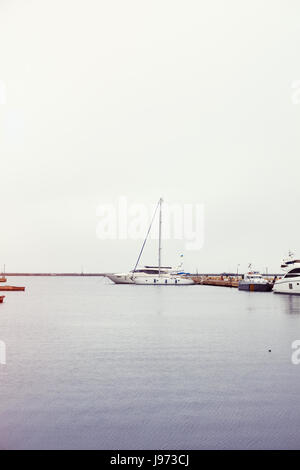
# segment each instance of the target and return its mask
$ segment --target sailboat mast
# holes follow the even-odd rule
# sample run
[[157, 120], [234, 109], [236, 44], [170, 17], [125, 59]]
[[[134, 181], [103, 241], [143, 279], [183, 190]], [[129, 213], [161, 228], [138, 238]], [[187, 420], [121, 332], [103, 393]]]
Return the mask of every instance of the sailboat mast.
[[160, 204], [160, 200], [159, 200], [156, 206], [151, 222], [149, 227], [145, 238], [142, 246], [137, 260], [135, 266], [133, 270], [133, 274], [135, 272], [142, 254], [147, 240], [152, 226], [153, 222], [155, 218], [156, 213]]
[[160, 198], [159, 203], [160, 207], [159, 220], [159, 242], [158, 259], [159, 275], [160, 277], [161, 265], [161, 248], [162, 250], [161, 243], [161, 238], [162, 230], [161, 232], [162, 224], [162, 202], [163, 202], [162, 198]]

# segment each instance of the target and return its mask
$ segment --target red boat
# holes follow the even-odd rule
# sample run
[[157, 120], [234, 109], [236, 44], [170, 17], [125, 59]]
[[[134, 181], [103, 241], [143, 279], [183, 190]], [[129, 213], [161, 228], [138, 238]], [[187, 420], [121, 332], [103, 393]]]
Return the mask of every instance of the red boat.
[[6, 285], [4, 286], [0, 286], [0, 291], [25, 291], [25, 287], [10, 286]]
[[3, 276], [1, 277], [0, 278], [0, 282], [6, 282], [7, 280], [7, 278]]
[[3, 301], [5, 297], [6, 296], [0, 296], [0, 303], [3, 303]]

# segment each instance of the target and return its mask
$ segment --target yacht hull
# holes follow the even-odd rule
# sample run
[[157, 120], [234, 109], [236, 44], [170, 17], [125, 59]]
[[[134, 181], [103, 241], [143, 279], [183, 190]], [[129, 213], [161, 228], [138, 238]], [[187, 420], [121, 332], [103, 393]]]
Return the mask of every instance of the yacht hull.
[[290, 279], [282, 280], [275, 282], [274, 286], [273, 287], [273, 292], [276, 293], [289, 294], [296, 295], [300, 295], [300, 277], [299, 277], [295, 279]]
[[239, 290], [252, 291], [267, 292], [272, 290], [272, 284], [265, 284], [253, 283], [249, 283], [239, 282], [238, 288]]
[[107, 274], [106, 277], [108, 278], [116, 284], [134, 284], [133, 280], [132, 279], [132, 275], [124, 274]]
[[162, 273], [160, 277], [158, 273], [155, 274], [139, 273], [127, 272], [129, 273], [114, 273], [106, 274], [106, 277], [116, 284], [127, 284], [150, 285], [191, 285], [195, 282], [190, 278], [185, 277], [175, 274], [171, 275], [171, 274]]
[[193, 285], [194, 283], [195, 282], [191, 279], [185, 278], [168, 278], [150, 277], [146, 278], [135, 278], [133, 282], [137, 285], [156, 285], [171, 286], [178, 285], [176, 286]]

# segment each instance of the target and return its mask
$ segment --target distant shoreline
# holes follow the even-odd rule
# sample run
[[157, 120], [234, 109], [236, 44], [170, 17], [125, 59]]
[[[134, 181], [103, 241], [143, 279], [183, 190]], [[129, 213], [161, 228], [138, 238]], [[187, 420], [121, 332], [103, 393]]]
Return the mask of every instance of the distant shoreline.
[[88, 273], [84, 274], [80, 273], [3, 273], [0, 275], [5, 276], [74, 276], [85, 277], [98, 276], [102, 276], [102, 277], [106, 276], [106, 273]]

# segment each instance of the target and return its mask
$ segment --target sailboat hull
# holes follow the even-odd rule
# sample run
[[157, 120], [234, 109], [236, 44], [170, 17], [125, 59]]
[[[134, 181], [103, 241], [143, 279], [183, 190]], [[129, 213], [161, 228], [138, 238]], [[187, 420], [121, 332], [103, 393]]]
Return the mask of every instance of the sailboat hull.
[[170, 285], [193, 285], [194, 283], [195, 282], [191, 279], [178, 277], [167, 277], [169, 278], [163, 277], [153, 277], [147, 276], [147, 278], [134, 278], [134, 283], [137, 285], [165, 285], [163, 286]]
[[108, 278], [116, 284], [135, 284], [132, 278], [132, 274], [106, 274], [107, 279]]

